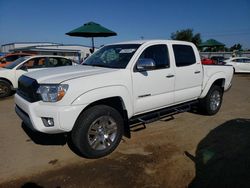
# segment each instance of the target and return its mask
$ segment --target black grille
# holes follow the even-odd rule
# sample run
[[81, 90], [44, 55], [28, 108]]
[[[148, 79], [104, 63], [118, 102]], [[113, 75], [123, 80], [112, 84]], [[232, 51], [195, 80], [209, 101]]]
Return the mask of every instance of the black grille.
[[40, 97], [36, 92], [39, 87], [39, 85], [36, 80], [33, 79], [26, 76], [21, 76], [18, 81], [18, 87], [17, 94], [22, 97], [26, 100], [30, 102], [35, 102], [40, 100]]

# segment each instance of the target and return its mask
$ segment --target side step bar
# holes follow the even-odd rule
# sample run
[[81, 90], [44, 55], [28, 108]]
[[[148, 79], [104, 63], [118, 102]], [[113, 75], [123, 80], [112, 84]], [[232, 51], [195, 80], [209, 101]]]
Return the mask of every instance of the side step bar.
[[179, 113], [185, 112], [191, 110], [192, 105], [196, 104], [199, 102], [196, 100], [194, 101], [189, 102], [174, 106], [162, 109], [144, 114], [132, 117], [129, 121], [129, 124], [130, 126], [136, 123], [140, 123], [147, 124], [158, 120], [167, 117], [172, 116]]

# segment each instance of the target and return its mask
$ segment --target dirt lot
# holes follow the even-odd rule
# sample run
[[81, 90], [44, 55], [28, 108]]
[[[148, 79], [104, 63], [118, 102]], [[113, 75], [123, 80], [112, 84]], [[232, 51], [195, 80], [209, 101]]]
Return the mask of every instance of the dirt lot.
[[232, 89], [224, 95], [223, 106], [218, 114], [210, 117], [192, 113], [184, 113], [175, 115], [173, 120], [162, 120], [149, 124], [146, 129], [132, 132], [132, 138], [123, 140], [117, 149], [110, 156], [97, 160], [90, 160], [81, 158], [72, 152], [67, 145], [63, 136], [59, 136], [55, 138], [42, 135], [32, 135], [33, 141], [23, 129], [21, 121], [15, 114], [13, 97], [8, 98], [0, 101], [0, 187], [123, 187], [168, 187], [172, 188], [195, 187], [233, 187], [249, 187], [250, 183], [250, 88], [250, 75], [244, 75], [234, 76]]

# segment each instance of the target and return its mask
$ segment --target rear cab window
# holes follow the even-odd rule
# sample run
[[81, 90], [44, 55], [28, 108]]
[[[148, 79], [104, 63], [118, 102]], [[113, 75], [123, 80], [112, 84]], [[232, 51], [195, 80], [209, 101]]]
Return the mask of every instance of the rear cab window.
[[192, 65], [196, 63], [196, 59], [194, 51], [192, 47], [193, 46], [185, 45], [174, 44], [173, 47], [174, 54], [176, 66], [179, 67], [188, 66]]

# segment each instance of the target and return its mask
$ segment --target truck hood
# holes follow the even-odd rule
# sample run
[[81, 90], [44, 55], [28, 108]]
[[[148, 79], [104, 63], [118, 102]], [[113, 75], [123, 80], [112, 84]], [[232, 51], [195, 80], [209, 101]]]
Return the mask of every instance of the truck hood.
[[25, 75], [31, 78], [36, 79], [38, 83], [45, 83], [49, 84], [56, 83], [60, 83], [69, 80], [77, 78], [90, 76], [94, 75], [107, 73], [110, 72], [117, 71], [118, 69], [105, 68], [93, 66], [76, 65], [74, 66], [67, 66], [55, 68], [50, 68], [43, 70], [38, 71], [30, 72], [26, 74]]

